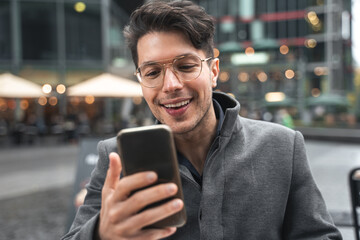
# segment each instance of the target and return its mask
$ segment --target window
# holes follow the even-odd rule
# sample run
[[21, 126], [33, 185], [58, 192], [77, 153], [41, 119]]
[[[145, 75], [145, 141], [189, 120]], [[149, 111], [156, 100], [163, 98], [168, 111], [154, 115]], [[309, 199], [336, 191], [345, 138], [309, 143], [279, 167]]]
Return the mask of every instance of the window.
[[266, 25], [266, 38], [271, 39], [277, 38], [276, 37], [276, 22], [267, 22]]
[[259, 15], [267, 13], [266, 0], [257, 0], [256, 2], [256, 6], [255, 4], [256, 8], [255, 8], [256, 10], [256, 14]]
[[95, 3], [93, 4], [87, 3], [85, 11], [81, 12], [75, 11], [73, 3], [65, 3], [65, 15], [66, 49], [66, 56], [67, 60], [83, 60], [89, 61], [100, 60], [102, 59], [101, 24], [101, 18], [100, 11], [101, 7], [99, 3]]
[[297, 0], [288, 0], [287, 3], [287, 7], [288, 11], [296, 11], [297, 9], [297, 3], [296, 5]]
[[11, 41], [10, 20], [10, 2], [8, 1], [1, 1], [0, 4], [0, 60], [7, 60], [11, 59]]
[[286, 38], [287, 36], [287, 22], [285, 21], [280, 21], [276, 22], [277, 24], [277, 34], [276, 38]]
[[286, 1], [288, 0], [277, 0], [277, 12], [285, 12], [287, 10], [287, 6]]
[[288, 32], [287, 34], [288, 38], [293, 38], [297, 37], [297, 23], [296, 25], [297, 21], [296, 23], [297, 20], [288, 20], [287, 24], [288, 26]]
[[267, 6], [267, 12], [270, 13], [276, 12], [276, 0], [268, 0], [267, 2], [266, 0]]
[[55, 3], [47, 3], [43, 2], [39, 3], [31, 2], [20, 2], [21, 14], [22, 45], [22, 54], [24, 60], [55, 60], [57, 57], [56, 12], [56, 7]]
[[318, 42], [316, 46], [317, 47], [312, 48], [308, 48], [307, 51], [308, 61], [311, 62], [324, 62], [325, 60], [325, 43], [323, 42]]
[[308, 23], [303, 19], [300, 19], [296, 20], [298, 27], [297, 29], [298, 31], [297, 35], [300, 37], [304, 37], [309, 34], [309, 30]]

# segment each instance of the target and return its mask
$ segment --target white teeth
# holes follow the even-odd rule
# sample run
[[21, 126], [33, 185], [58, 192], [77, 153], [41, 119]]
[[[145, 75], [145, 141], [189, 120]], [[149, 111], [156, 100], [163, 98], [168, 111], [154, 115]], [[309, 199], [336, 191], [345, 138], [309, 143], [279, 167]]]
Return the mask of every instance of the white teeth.
[[167, 108], [175, 108], [180, 107], [186, 105], [191, 101], [189, 100], [188, 100], [174, 104], [169, 104], [163, 105]]

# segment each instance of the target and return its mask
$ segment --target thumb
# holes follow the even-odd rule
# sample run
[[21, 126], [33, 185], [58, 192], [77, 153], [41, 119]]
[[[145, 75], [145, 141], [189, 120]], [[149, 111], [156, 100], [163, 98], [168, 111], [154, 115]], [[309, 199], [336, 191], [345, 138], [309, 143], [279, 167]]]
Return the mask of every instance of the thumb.
[[119, 181], [120, 175], [122, 168], [120, 158], [118, 154], [114, 152], [113, 152], [109, 154], [109, 169], [108, 169], [104, 185], [104, 188], [109, 188], [113, 189], [115, 188], [118, 181]]

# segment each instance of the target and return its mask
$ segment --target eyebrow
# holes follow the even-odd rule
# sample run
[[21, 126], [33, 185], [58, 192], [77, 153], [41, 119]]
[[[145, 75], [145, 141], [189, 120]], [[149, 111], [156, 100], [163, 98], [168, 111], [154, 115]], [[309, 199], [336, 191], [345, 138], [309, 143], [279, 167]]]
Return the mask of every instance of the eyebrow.
[[173, 58], [163, 59], [159, 61], [146, 61], [139, 65], [140, 66], [146, 65], [150, 65], [164, 62], [171, 61], [172, 61], [177, 58], [184, 56], [190, 55], [194, 55], [196, 54], [192, 53], [188, 52], [190, 53], [186, 53], [178, 55]]

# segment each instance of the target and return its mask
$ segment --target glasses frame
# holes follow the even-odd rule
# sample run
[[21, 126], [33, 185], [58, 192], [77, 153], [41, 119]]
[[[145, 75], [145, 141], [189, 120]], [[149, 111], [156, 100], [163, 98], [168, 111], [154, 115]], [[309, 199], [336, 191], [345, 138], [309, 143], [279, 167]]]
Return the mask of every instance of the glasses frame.
[[[202, 63], [214, 59], [214, 57], [210, 57], [203, 59], [202, 60], [199, 56], [192, 54], [185, 54], [176, 57], [172, 59], [168, 59], [162, 60], [162, 62], [171, 60], [171, 62], [164, 63], [156, 62], [152, 62], [153, 64], [157, 64], [161, 65], [162, 69], [162, 73], [161, 71], [162, 77], [162, 81], [158, 84], [154, 86], [149, 86], [145, 84], [144, 83], [142, 80], [140, 69], [143, 65], [139, 66], [134, 73], [134, 74], [141, 85], [148, 88], [155, 88], [163, 84], [166, 70], [165, 66], [169, 66], [167, 67], [170, 68], [170, 65], [172, 71], [180, 81], [184, 82], [185, 81], [190, 82], [188, 81], [192, 81], [196, 79], [201, 75], [202, 69]], [[200, 70], [198, 76], [193, 79], [189, 80], [184, 80], [179, 78], [176, 71], [174, 70], [173, 65], [178, 60], [189, 56], [193, 56], [199, 59], [201, 63], [200, 68]]]

